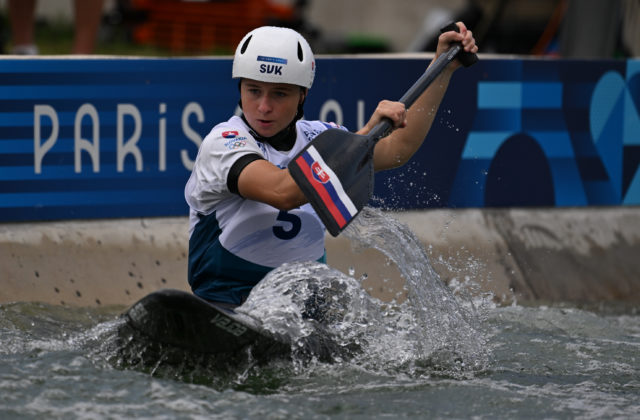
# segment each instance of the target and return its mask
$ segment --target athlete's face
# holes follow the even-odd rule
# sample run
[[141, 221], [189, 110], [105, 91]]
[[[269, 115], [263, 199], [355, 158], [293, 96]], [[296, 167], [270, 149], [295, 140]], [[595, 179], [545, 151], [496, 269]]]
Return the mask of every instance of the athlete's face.
[[299, 86], [281, 83], [272, 83], [243, 79], [241, 83], [241, 99], [243, 112], [251, 127], [264, 137], [270, 137], [278, 133], [289, 125], [297, 113], [298, 106], [304, 99], [304, 92]]

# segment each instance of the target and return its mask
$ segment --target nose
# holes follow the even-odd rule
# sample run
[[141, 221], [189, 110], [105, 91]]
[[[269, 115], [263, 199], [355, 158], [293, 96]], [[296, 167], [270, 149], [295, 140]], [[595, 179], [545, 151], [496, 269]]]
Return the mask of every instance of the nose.
[[268, 95], [263, 95], [259, 100], [258, 107], [258, 111], [264, 114], [269, 113], [272, 109], [272, 105]]

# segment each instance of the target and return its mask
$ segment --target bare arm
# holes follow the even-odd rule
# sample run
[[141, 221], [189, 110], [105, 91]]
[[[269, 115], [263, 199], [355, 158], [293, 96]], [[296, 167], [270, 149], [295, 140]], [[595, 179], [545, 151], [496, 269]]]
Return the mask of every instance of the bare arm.
[[[409, 109], [405, 110], [404, 105], [398, 102], [384, 101], [380, 102], [370, 120], [358, 133], [363, 134], [367, 133], [384, 118], [390, 119], [393, 123], [395, 130], [388, 136], [378, 142], [374, 150], [374, 167], [376, 171], [398, 167], [406, 163], [420, 147], [431, 127], [438, 109], [448, 87], [452, 74], [461, 64], [456, 60], [449, 65], [442, 72]], [[476, 53], [478, 49], [472, 34], [462, 22], [458, 22], [460, 33], [452, 31], [441, 34], [439, 40], [435, 58], [449, 49], [454, 42], [461, 42], [465, 51]]]
[[419, 149], [431, 127], [443, 97], [445, 93], [453, 71], [446, 68], [406, 112], [405, 122], [389, 135], [378, 142], [374, 150], [374, 167], [376, 171], [394, 168], [404, 165], [415, 153]]
[[281, 169], [269, 162], [261, 159], [250, 163], [243, 169], [238, 178], [238, 192], [245, 198], [266, 203], [281, 210], [290, 210], [298, 207], [308, 202], [308, 201], [291, 176], [288, 170]]

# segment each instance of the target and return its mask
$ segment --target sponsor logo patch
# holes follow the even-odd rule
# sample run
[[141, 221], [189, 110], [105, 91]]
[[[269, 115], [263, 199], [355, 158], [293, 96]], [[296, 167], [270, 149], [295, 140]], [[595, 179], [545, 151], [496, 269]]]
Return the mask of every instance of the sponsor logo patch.
[[247, 331], [246, 327], [226, 317], [219, 314], [216, 314], [214, 318], [210, 322], [214, 324], [220, 328], [237, 337], [241, 336]]
[[246, 146], [246, 137], [237, 137], [225, 142], [224, 144], [229, 150], [233, 150], [241, 148]]
[[259, 55], [257, 58], [257, 61], [268, 62], [268, 63], [287, 64], [287, 59], [283, 58], [276, 57], [262, 56]]

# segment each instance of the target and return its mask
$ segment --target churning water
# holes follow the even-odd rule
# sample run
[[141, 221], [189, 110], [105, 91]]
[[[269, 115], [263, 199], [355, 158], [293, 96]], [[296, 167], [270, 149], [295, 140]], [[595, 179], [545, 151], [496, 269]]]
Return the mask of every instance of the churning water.
[[[0, 305], [0, 418], [222, 418], [227, 419], [356, 418], [640, 418], [640, 316], [591, 312], [571, 307], [495, 307], [490, 296], [471, 296], [458, 287], [455, 294], [439, 280], [419, 242], [405, 226], [374, 210], [366, 209], [345, 233], [360, 247], [375, 247], [396, 263], [406, 281], [406, 301], [386, 303], [370, 297], [356, 279], [318, 263], [290, 264], [275, 270], [257, 287], [239, 311], [260, 321], [265, 329], [293, 338], [292, 360], [278, 360], [265, 365], [248, 363], [219, 371], [206, 361], [183, 360], [179, 368], [163, 369], [162, 362], [147, 370], [129, 369], [117, 347], [118, 316], [125, 308], [72, 308], [29, 303]], [[330, 361], [309, 351], [305, 344], [315, 337], [330, 343]]]

